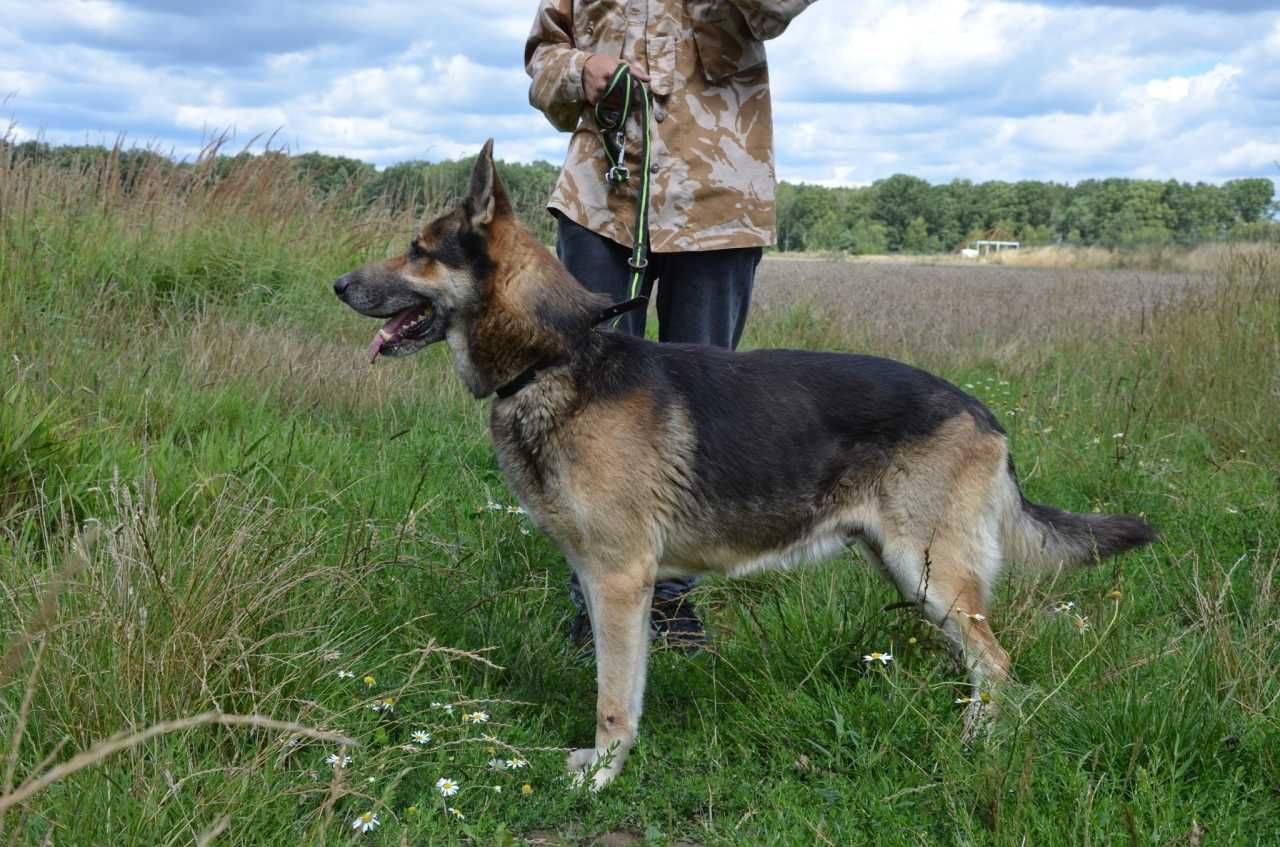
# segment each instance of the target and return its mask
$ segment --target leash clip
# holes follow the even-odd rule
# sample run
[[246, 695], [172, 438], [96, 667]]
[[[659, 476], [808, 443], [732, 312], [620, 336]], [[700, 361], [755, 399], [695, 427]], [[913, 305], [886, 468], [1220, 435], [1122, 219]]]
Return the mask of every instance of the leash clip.
[[638, 271], [646, 269], [649, 264], [648, 258], [644, 256], [633, 256], [628, 258], [627, 263], [631, 268]]
[[606, 179], [611, 183], [615, 185], [622, 185], [629, 181], [630, 175], [629, 169], [625, 165], [619, 164], [610, 167], [606, 173]]

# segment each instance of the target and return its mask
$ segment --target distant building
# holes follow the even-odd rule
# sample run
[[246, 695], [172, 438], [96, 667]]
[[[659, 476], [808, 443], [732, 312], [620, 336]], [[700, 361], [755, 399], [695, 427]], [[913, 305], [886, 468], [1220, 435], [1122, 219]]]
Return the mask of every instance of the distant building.
[[1004, 250], [1016, 250], [1021, 248], [1020, 242], [1014, 241], [988, 240], [976, 240], [971, 248], [962, 249], [962, 255], [969, 257], [975, 257], [985, 254], [994, 252], [998, 253]]

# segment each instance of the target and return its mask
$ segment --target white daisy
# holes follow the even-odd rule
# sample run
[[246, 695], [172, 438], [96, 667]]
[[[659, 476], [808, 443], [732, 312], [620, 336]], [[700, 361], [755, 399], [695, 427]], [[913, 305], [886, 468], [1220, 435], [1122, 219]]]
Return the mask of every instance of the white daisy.
[[490, 715], [484, 711], [475, 711], [477, 712], [465, 713], [462, 716], [462, 721], [467, 723], [478, 724], [487, 723], [490, 719]]
[[339, 756], [339, 754], [334, 753], [325, 758], [326, 763], [337, 769], [344, 768], [350, 765], [352, 761], [352, 757], [348, 755]]
[[1060, 614], [1070, 612], [1074, 610], [1076, 605], [1073, 601], [1064, 601], [1054, 604], [1053, 611]]
[[503, 506], [499, 503], [492, 500], [488, 500], [484, 507], [486, 511], [495, 512], [503, 511]]
[[430, 733], [424, 730], [416, 730], [411, 733], [412, 742], [422, 745], [426, 745], [433, 739]]
[[448, 807], [449, 813], [459, 820], [465, 820], [465, 815], [461, 811], [454, 807]]
[[863, 656], [864, 663], [870, 664], [878, 662], [882, 665], [887, 665], [893, 661], [893, 657], [891, 653], [887, 652], [882, 653], [877, 651], [874, 651]]
[[380, 821], [377, 815], [373, 811], [363, 813], [352, 821], [352, 829], [362, 833], [368, 833], [380, 825]]
[[505, 510], [507, 514], [516, 515], [522, 515], [526, 514], [526, 510], [519, 506], [514, 505], [508, 506]]
[[352, 679], [356, 676], [354, 673], [346, 670], [338, 670], [335, 675], [340, 679]]
[[504, 760], [495, 758], [491, 758], [487, 763], [489, 768], [495, 770], [504, 770], [507, 766], [507, 762]]
[[520, 769], [528, 767], [528, 761], [522, 758], [507, 760], [507, 767], [513, 769]]
[[442, 797], [450, 797], [456, 795], [461, 785], [453, 780], [441, 777], [436, 783], [436, 787]]

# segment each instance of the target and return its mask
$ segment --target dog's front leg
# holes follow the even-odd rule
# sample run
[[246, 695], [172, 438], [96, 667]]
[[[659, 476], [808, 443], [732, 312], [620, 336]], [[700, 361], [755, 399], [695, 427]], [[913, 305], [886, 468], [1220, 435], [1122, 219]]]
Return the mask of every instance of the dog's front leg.
[[595, 747], [577, 750], [568, 757], [568, 770], [575, 775], [575, 784], [581, 784], [591, 774], [593, 790], [599, 791], [620, 773], [628, 754], [635, 743], [643, 702], [649, 639], [649, 619], [656, 567], [651, 562], [645, 566], [601, 575], [589, 573], [585, 568], [578, 573], [584, 588], [593, 630], [598, 680]]

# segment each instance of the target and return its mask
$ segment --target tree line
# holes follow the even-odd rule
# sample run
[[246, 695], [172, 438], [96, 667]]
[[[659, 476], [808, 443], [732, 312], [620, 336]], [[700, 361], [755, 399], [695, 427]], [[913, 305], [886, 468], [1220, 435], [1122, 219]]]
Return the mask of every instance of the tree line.
[[[1113, 247], [1153, 245], [1191, 245], [1209, 241], [1274, 239], [1280, 231], [1274, 182], [1264, 178], [1236, 179], [1220, 184], [1117, 178], [1084, 180], [1073, 185], [1032, 180], [974, 182], [964, 179], [936, 185], [916, 177], [898, 174], [864, 187], [838, 188], [780, 182], [777, 195], [778, 245], [781, 250], [874, 254], [890, 252], [931, 253], [953, 251], [978, 238], [1016, 240], [1028, 245], [1059, 244]], [[365, 206], [377, 203], [429, 211], [464, 194], [473, 159], [436, 162], [410, 161], [379, 169], [361, 160], [312, 152], [295, 156], [274, 152], [220, 156], [209, 169], [210, 179], [226, 174], [250, 157], [276, 156], [315, 192]], [[192, 163], [174, 161], [155, 152], [141, 149], [117, 151], [91, 146], [57, 146], [33, 141], [16, 144], [0, 142], [0, 155], [81, 168], [110, 155], [118, 157], [115, 171], [127, 190], [130, 180], [147, 168], [192, 168]], [[560, 170], [547, 162], [528, 164], [499, 162], [498, 167], [521, 216], [547, 243], [554, 239], [554, 222], [544, 209]]]

